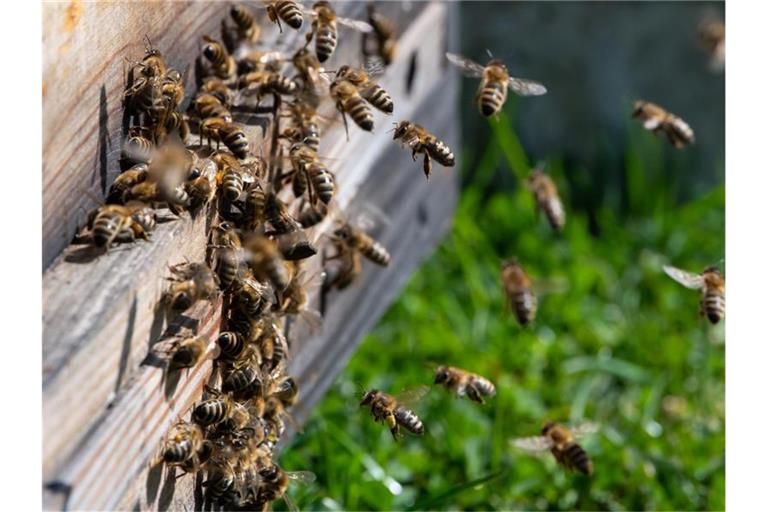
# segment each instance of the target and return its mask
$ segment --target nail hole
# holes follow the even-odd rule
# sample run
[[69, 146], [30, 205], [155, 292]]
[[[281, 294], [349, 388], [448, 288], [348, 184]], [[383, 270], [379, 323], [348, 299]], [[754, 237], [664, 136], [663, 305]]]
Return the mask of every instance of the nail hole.
[[412, 90], [416, 75], [418, 63], [417, 64], [418, 57], [418, 53], [419, 52], [415, 51], [411, 54], [410, 58], [408, 70], [406, 76], [406, 83], [405, 85], [406, 93], [410, 95]]

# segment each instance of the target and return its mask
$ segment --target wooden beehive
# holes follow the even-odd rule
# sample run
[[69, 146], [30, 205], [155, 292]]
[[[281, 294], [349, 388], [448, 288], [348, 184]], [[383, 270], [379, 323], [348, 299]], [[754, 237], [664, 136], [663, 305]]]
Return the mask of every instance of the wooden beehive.
[[[215, 339], [220, 317], [220, 304], [200, 304], [180, 317], [168, 319], [158, 304], [165, 287], [168, 266], [184, 260], [201, 261], [213, 212], [160, 224], [152, 240], [93, 259], [67, 246], [89, 210], [96, 206], [93, 196], [103, 197], [119, 171], [118, 160], [126, 125], [122, 113], [124, 57], [141, 57], [146, 35], [174, 68], [183, 69], [197, 57], [201, 34], [217, 35], [228, 3], [73, 3], [44, 5], [43, 298], [43, 436], [44, 509], [133, 509], [202, 508], [201, 494], [193, 477], [167, 478], [162, 467], [151, 465], [166, 432], [199, 396], [211, 370], [211, 360], [173, 378], [167, 378], [164, 361], [155, 355], [170, 333], [184, 326]], [[332, 160], [338, 183], [337, 203], [340, 211], [352, 211], [371, 204], [389, 217], [373, 233], [392, 253], [393, 265], [382, 270], [365, 264], [363, 277], [348, 290], [327, 296], [322, 331], [292, 338], [290, 373], [296, 376], [303, 394], [291, 413], [300, 424], [325, 392], [363, 335], [371, 328], [402, 287], [409, 275], [448, 229], [457, 194], [457, 173], [437, 168], [428, 183], [408, 151], [393, 143], [387, 131], [394, 120], [411, 119], [433, 129], [451, 146], [458, 148], [457, 76], [446, 67], [444, 57], [455, 16], [455, 6], [434, 3], [414, 4], [409, 11], [398, 4], [382, 3], [381, 10], [399, 24], [399, 56], [379, 81], [395, 98], [395, 118], [377, 115], [374, 135], [352, 128], [348, 142], [341, 122], [327, 126], [320, 152]], [[360, 62], [360, 35], [341, 32], [339, 49], [329, 65]], [[263, 39], [267, 47], [290, 52], [304, 35], [265, 27]], [[364, 3], [340, 3], [336, 7], [340, 15], [364, 19]], [[248, 134], [258, 144], [264, 142], [265, 131], [257, 126]], [[333, 227], [328, 219], [315, 234]]]

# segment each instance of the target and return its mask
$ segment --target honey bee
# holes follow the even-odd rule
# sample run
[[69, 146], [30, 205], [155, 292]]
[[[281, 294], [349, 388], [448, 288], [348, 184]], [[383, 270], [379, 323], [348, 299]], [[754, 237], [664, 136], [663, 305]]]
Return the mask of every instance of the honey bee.
[[185, 91], [184, 79], [181, 73], [175, 69], [168, 69], [162, 79], [161, 86], [161, 92], [166, 101], [165, 102], [165, 107], [167, 111], [174, 110], [184, 101]]
[[456, 367], [446, 366], [438, 366], [435, 371], [435, 376], [434, 383], [443, 385], [458, 396], [466, 396], [471, 400], [481, 404], [484, 403], [484, 396], [493, 397], [496, 391], [494, 385], [487, 379], [481, 376]]
[[281, 138], [287, 139], [294, 143], [302, 143], [316, 152], [319, 150], [320, 138], [319, 117], [315, 109], [305, 102], [292, 102], [288, 107], [289, 115], [293, 126], [285, 129], [281, 134]]
[[136, 79], [131, 86], [124, 94], [124, 100], [127, 111], [133, 115], [146, 114], [153, 122], [157, 122], [164, 114], [168, 106], [167, 98], [163, 93], [163, 80], [161, 76], [145, 77], [143, 76]]
[[713, 266], [708, 267], [700, 274], [695, 274], [670, 266], [663, 266], [664, 272], [675, 281], [690, 289], [701, 289], [700, 314], [707, 317], [712, 324], [716, 324], [725, 317], [725, 281], [717, 267]]
[[540, 436], [514, 439], [513, 443], [516, 447], [530, 452], [551, 451], [558, 463], [570, 470], [574, 470], [586, 475], [593, 475], [593, 463], [583, 448], [575, 440], [582, 436], [596, 431], [596, 426], [592, 424], [585, 424], [569, 429], [559, 424], [552, 422], [546, 422], [543, 427]]
[[[309, 189], [310, 203], [316, 203], [315, 198], [326, 204], [330, 203], [334, 196], [335, 187], [333, 175], [320, 160], [316, 152], [309, 145], [302, 143], [297, 143], [292, 145], [290, 152], [290, 157], [294, 170], [294, 194], [298, 197], [303, 194], [303, 189], [309, 185]], [[304, 182], [301, 188], [297, 188], [296, 184]]]
[[259, 394], [261, 389], [263, 389], [263, 380], [260, 369], [261, 361], [261, 354], [252, 346], [247, 348], [247, 353], [236, 362], [222, 383], [222, 390], [226, 392], [244, 392], [250, 389], [253, 390], [252, 395]]
[[282, 256], [275, 242], [268, 238], [260, 235], [250, 236], [245, 242], [244, 246], [248, 254], [248, 265], [252, 271], [256, 279], [263, 282], [268, 281], [273, 285], [276, 290], [281, 291], [287, 287], [290, 277], [284, 264]]
[[243, 4], [236, 4], [231, 7], [230, 11], [230, 15], [235, 24], [235, 26], [239, 39], [251, 43], [256, 43], [260, 37], [261, 29], [256, 21], [252, 12]]
[[299, 393], [298, 385], [293, 377], [289, 376], [285, 376], [274, 382], [270, 390], [270, 395], [276, 397], [287, 407], [294, 405], [298, 399]]
[[253, 185], [249, 188], [245, 201], [245, 217], [244, 219], [246, 227], [252, 232], [256, 232], [260, 230], [265, 220], [266, 204], [267, 198], [265, 189], [260, 181], [255, 181]]
[[262, 358], [262, 368], [268, 372], [273, 372], [288, 355], [288, 350], [287, 341], [282, 330], [271, 318], [264, 322], [264, 327], [256, 341], [259, 347]]
[[270, 223], [276, 234], [284, 234], [293, 232], [301, 229], [301, 225], [291, 216], [285, 203], [277, 197], [274, 192], [269, 192], [266, 197], [265, 212], [266, 220]]
[[281, 20], [287, 24], [292, 28], [297, 30], [300, 29], [303, 23], [303, 16], [301, 7], [296, 1], [290, 0], [274, 0], [267, 3], [267, 12], [270, 22], [277, 23], [280, 30], [282, 32]]
[[323, 220], [327, 215], [328, 211], [328, 207], [322, 203], [315, 205], [310, 204], [303, 208], [298, 216], [298, 220], [303, 228], [308, 228], [316, 225], [323, 221]]
[[206, 487], [206, 499], [213, 503], [227, 503], [231, 501], [232, 494], [237, 492], [237, 486], [238, 474], [234, 467], [238, 466], [239, 458], [237, 452], [230, 446], [223, 446], [211, 459], [208, 464], [207, 480], [202, 483], [202, 486]]
[[191, 462], [194, 467], [199, 467], [198, 453], [203, 449], [204, 437], [202, 429], [196, 424], [182, 422], [173, 428], [166, 440], [162, 458], [165, 463], [171, 466], [176, 466]]
[[137, 201], [132, 201], [124, 205], [103, 205], [92, 212], [89, 216], [87, 231], [94, 246], [108, 250], [115, 243], [131, 242], [138, 238], [148, 239], [149, 233], [155, 226], [154, 213], [149, 214], [151, 219], [145, 220], [146, 213], [146, 205]]
[[229, 108], [232, 104], [234, 100], [234, 91], [223, 81], [217, 77], [206, 77], [203, 82], [200, 88], [200, 95], [204, 94], [208, 94], [212, 95], [218, 99], [222, 106]]
[[207, 75], [212, 75], [225, 80], [231, 79], [236, 73], [236, 63], [234, 59], [222, 44], [209, 36], [203, 36], [204, 45], [202, 52], [204, 68], [208, 70]]
[[267, 94], [281, 95], [294, 95], [299, 88], [298, 84], [292, 79], [278, 72], [263, 70], [256, 70], [240, 76], [237, 85], [240, 90], [238, 94], [240, 98], [250, 96], [256, 96], [258, 104], [262, 97]]
[[203, 337], [197, 336], [174, 340], [172, 348], [173, 355], [170, 360], [169, 369], [172, 371], [184, 368], [191, 368], [198, 364], [202, 358], [206, 350], [209, 341]]
[[186, 141], [190, 133], [190, 129], [187, 117], [185, 114], [175, 111], [171, 111], [167, 116], [164, 129], [165, 129], [165, 133], [176, 133], [184, 143]]
[[316, 1], [312, 8], [311, 14], [313, 18], [311, 31], [307, 34], [305, 47], [315, 38], [315, 49], [318, 59], [321, 63], [326, 61], [335, 51], [337, 44], [337, 23], [364, 33], [372, 32], [373, 28], [367, 23], [362, 21], [338, 17], [328, 1]]
[[[367, 7], [368, 11], [368, 22], [374, 31], [370, 34], [364, 34], [364, 56], [368, 57], [375, 55], [380, 59], [384, 66], [389, 66], [393, 61], [397, 51], [397, 42], [394, 24], [388, 19], [376, 10], [374, 3], [370, 2]], [[375, 47], [373, 51], [369, 50], [367, 42], [371, 40], [375, 43]]]
[[224, 125], [218, 128], [218, 136], [222, 142], [226, 145], [229, 150], [239, 158], [244, 159], [248, 156], [249, 150], [249, 142], [242, 127], [240, 125], [232, 123], [225, 123]]
[[269, 286], [249, 277], [246, 277], [238, 280], [233, 292], [233, 301], [238, 308], [247, 316], [254, 319], [260, 317], [271, 304], [268, 297], [270, 290]]
[[226, 422], [231, 430], [238, 430], [245, 427], [248, 423], [250, 419], [250, 414], [245, 406], [237, 402], [229, 395], [223, 394], [212, 388], [206, 387], [207, 391], [212, 397], [197, 404], [194, 408], [192, 413], [192, 417], [195, 422], [203, 427], [220, 424]]
[[566, 215], [555, 184], [551, 178], [541, 170], [534, 169], [528, 177], [528, 184], [534, 195], [537, 206], [540, 210], [544, 212], [552, 228], [559, 231], [563, 229], [566, 219]]
[[139, 164], [150, 164], [154, 153], [154, 143], [150, 140], [142, 135], [138, 130], [133, 128], [129, 130], [129, 135], [124, 142], [121, 154], [121, 158], [132, 165]]
[[423, 170], [428, 180], [432, 169], [432, 159], [446, 167], [453, 167], [455, 164], [455, 156], [448, 146], [421, 126], [409, 121], [401, 121], [396, 126], [394, 130], [394, 140], [399, 140], [407, 146], [411, 148], [413, 161], [416, 159], [417, 154], [423, 154]]
[[165, 296], [166, 303], [175, 311], [182, 311], [187, 309], [199, 300], [211, 300], [219, 290], [217, 277], [206, 264], [186, 262], [169, 267], [173, 276], [169, 280], [174, 281]]
[[286, 59], [284, 58], [283, 54], [277, 51], [251, 51], [238, 59], [238, 75], [244, 75], [252, 72], [259, 71], [280, 72]]
[[323, 80], [321, 63], [315, 55], [305, 48], [299, 48], [292, 57], [292, 62], [298, 74], [298, 78], [302, 86], [300, 91], [301, 99], [300, 105], [315, 108], [320, 104], [320, 98], [318, 89]]
[[532, 283], [530, 278], [515, 258], [502, 262], [501, 280], [504, 287], [507, 298], [508, 307], [513, 310], [520, 325], [525, 326], [531, 323], [535, 318], [537, 307], [537, 299], [532, 288]]
[[145, 49], [145, 55], [136, 67], [141, 75], [148, 78], [165, 75], [166, 71], [166, 65], [162, 54], [158, 49], [154, 48], [148, 36], [146, 36], [147, 41], [147, 45]]
[[242, 336], [238, 332], [230, 331], [222, 331], [217, 338], [217, 343], [220, 350], [220, 357], [231, 360], [235, 360], [243, 351], [245, 347], [245, 342]]
[[276, 307], [280, 314], [297, 315], [304, 321], [312, 332], [317, 332], [320, 328], [322, 324], [322, 317], [317, 311], [308, 309], [309, 296], [313, 291], [321, 286], [325, 278], [325, 272], [318, 272], [310, 277], [302, 270], [298, 270], [298, 266], [295, 262], [291, 262], [294, 269], [294, 274], [288, 285], [279, 295], [279, 300]]
[[720, 20], [709, 17], [702, 20], [698, 28], [697, 34], [699, 43], [703, 49], [707, 52], [710, 57], [709, 67], [712, 72], [721, 72], [725, 66], [725, 24]]
[[124, 203], [124, 194], [134, 186], [146, 180], [148, 175], [148, 165], [145, 163], [139, 163], [126, 170], [119, 175], [112, 184], [109, 191], [107, 199], [107, 203]]
[[694, 132], [686, 122], [657, 105], [646, 101], [639, 100], [635, 102], [632, 116], [639, 119], [643, 124], [643, 128], [655, 133], [662, 132], [666, 134], [669, 141], [674, 147], [680, 149], [695, 142]]
[[343, 222], [340, 227], [335, 230], [334, 237], [345, 245], [350, 249], [358, 252], [374, 263], [381, 266], [388, 266], [391, 258], [389, 253], [386, 248], [366, 233], [360, 229], [347, 222]]
[[392, 114], [394, 109], [394, 104], [392, 99], [385, 89], [370, 78], [369, 72], [363, 69], [353, 68], [347, 65], [342, 65], [337, 71], [335, 80], [345, 80], [356, 86], [360, 92], [361, 96], [377, 109], [387, 114]]
[[314, 474], [308, 471], [287, 472], [283, 470], [276, 465], [272, 465], [259, 470], [259, 474], [260, 480], [256, 502], [253, 504], [254, 509], [259, 510], [266, 506], [271, 502], [282, 498], [286, 503], [290, 510], [295, 510], [295, 505], [290, 504], [286, 491], [291, 480], [309, 483], [313, 482], [316, 478]]
[[386, 423], [394, 439], [398, 440], [401, 427], [416, 435], [423, 435], [425, 430], [423, 423], [415, 413], [407, 407], [410, 403], [414, 403], [423, 397], [429, 389], [425, 386], [407, 391], [395, 397], [384, 392], [374, 389], [366, 392], [361, 401], [360, 406], [370, 406], [371, 412], [375, 421]]
[[373, 131], [373, 116], [367, 103], [360, 94], [356, 86], [345, 80], [334, 80], [330, 86], [330, 92], [338, 110], [341, 114], [348, 137], [348, 128], [346, 116], [348, 114], [359, 127], [366, 131]]
[[201, 93], [196, 96], [193, 105], [195, 113], [202, 119], [213, 118], [219, 118], [227, 122], [232, 122], [232, 114], [224, 104], [219, 95], [212, 93]]
[[217, 188], [217, 178], [216, 165], [211, 159], [203, 159], [198, 163], [196, 171], [192, 174], [193, 178], [183, 184], [190, 199], [190, 208], [198, 208], [203, 205], [208, 203], [214, 198]]
[[325, 289], [333, 289], [342, 290], [346, 288], [354, 282], [362, 271], [361, 257], [359, 252], [350, 248], [343, 244], [336, 244], [337, 248], [337, 254], [331, 258], [327, 258], [325, 261], [336, 259], [342, 262], [340, 266], [333, 275], [329, 273], [329, 278], [325, 285]]
[[540, 83], [533, 81], [510, 76], [504, 63], [500, 60], [492, 58], [485, 67], [461, 55], [450, 53], [446, 53], [448, 60], [462, 70], [467, 77], [482, 77], [477, 93], [476, 98], [481, 114], [487, 117], [492, 116], [500, 112], [506, 100], [509, 89], [521, 96], [539, 96], [547, 93], [547, 89]]

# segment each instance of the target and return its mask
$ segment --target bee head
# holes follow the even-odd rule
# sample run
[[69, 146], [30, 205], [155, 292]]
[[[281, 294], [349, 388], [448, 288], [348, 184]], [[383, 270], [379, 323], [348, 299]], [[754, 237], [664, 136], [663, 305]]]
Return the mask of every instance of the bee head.
[[555, 425], [555, 423], [551, 421], [547, 421], [543, 426], [541, 430], [541, 435], [545, 436], [549, 434], [549, 433]]
[[371, 404], [375, 397], [378, 393], [378, 390], [373, 390], [367, 391], [364, 395], [360, 403], [360, 406], [363, 406]]
[[632, 116], [634, 117], [638, 117], [643, 112], [646, 102], [641, 100], [636, 100], [633, 106], [633, 111]]
[[192, 303], [191, 293], [187, 290], [181, 290], [175, 294], [172, 300], [172, 307], [174, 310], [181, 311], [188, 309]]
[[504, 72], [507, 72], [507, 68], [503, 61], [499, 59], [493, 58], [488, 62], [487, 66], [493, 66], [498, 67], [504, 70]]
[[449, 372], [445, 366], [439, 366], [435, 372], [435, 378], [434, 383], [439, 384], [443, 383], [447, 381], [449, 377]]
[[394, 135], [393, 137], [395, 140], [404, 136], [408, 128], [410, 123], [407, 121], [402, 121], [397, 123], [394, 129]]
[[505, 269], [511, 267], [520, 265], [519, 264], [517, 258], [513, 257], [510, 258], [502, 262], [502, 268]]

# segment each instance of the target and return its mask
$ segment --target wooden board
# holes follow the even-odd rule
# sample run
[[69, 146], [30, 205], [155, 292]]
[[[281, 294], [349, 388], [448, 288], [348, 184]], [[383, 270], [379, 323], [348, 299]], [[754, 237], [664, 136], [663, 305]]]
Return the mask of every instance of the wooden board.
[[[158, 472], [147, 465], [168, 428], [196, 399], [208, 374], [209, 364], [179, 377], [170, 392], [163, 379], [163, 365], [140, 364], [155, 361], [149, 351], [169, 325], [156, 306], [163, 291], [167, 265], [184, 259], [201, 260], [210, 216], [204, 214], [161, 225], [150, 242], [85, 263], [75, 263], [61, 255], [44, 275], [43, 393], [44, 397], [44, 477], [47, 483], [45, 508], [163, 508], [169, 496], [187, 497], [179, 480], [179, 493], [168, 492], [168, 484], [158, 493]], [[352, 202], [369, 201], [398, 214], [381, 234], [385, 243], [393, 243], [397, 264], [384, 272], [367, 267], [364, 279], [355, 289], [332, 299], [322, 336], [295, 342], [292, 369], [306, 391], [297, 409], [297, 417], [304, 418], [361, 336], [379, 316], [416, 263], [435, 243], [445, 228], [454, 204], [456, 180], [453, 174], [440, 175], [440, 168], [429, 184], [425, 183], [418, 163], [411, 162], [409, 153], [381, 134], [392, 120], [377, 114], [377, 136], [353, 130], [348, 143], [340, 124], [331, 127], [323, 139], [321, 153], [333, 158], [339, 189], [336, 201], [343, 210]], [[398, 14], [408, 28], [401, 39], [401, 56], [380, 81], [396, 99], [396, 120], [413, 117], [455, 145], [456, 113], [453, 103], [456, 82], [444, 81], [445, 5], [418, 5], [408, 15]], [[218, 324], [218, 308], [200, 306], [177, 321], [214, 334]], [[196, 4], [186, 6], [217, 24], [224, 12], [220, 7], [214, 14]], [[339, 61], [355, 61], [357, 46], [339, 48]], [[406, 91], [412, 60], [418, 62], [411, 89]], [[360, 13], [361, 4], [345, 4], [341, 10]], [[328, 351], [323, 348], [342, 339], [343, 347]], [[360, 319], [343, 325], [340, 319], [357, 315]], [[408, 220], [413, 215], [427, 219], [418, 225]], [[173, 14], [180, 20], [189, 14], [186, 10]], [[145, 21], [165, 18], [146, 13]], [[75, 182], [89, 179], [83, 171]], [[121, 85], [107, 97], [121, 94]], [[106, 156], [109, 162], [116, 158], [114, 151]], [[316, 370], [325, 364], [321, 379]], [[46, 12], [45, 18], [49, 24], [53, 14]], [[430, 98], [431, 109], [422, 108]], [[330, 228], [329, 220], [320, 230]], [[116, 461], [110, 454], [121, 454]], [[138, 42], [136, 56], [142, 51]]]

